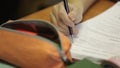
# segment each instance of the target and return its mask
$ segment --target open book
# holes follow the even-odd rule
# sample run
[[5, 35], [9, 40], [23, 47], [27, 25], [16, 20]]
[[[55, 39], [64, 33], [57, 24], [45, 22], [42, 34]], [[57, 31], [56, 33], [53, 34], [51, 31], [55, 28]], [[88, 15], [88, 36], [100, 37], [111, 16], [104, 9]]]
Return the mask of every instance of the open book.
[[74, 43], [72, 44], [71, 51], [72, 57], [77, 59], [81, 59], [86, 57], [90, 57], [100, 59], [108, 59], [114, 57], [120, 58], [120, 2], [117, 2], [116, 4], [104, 12], [97, 16], [88, 20], [83, 23], [79, 25], [78, 24], [79, 33], [77, 37], [75, 38], [74, 39]]

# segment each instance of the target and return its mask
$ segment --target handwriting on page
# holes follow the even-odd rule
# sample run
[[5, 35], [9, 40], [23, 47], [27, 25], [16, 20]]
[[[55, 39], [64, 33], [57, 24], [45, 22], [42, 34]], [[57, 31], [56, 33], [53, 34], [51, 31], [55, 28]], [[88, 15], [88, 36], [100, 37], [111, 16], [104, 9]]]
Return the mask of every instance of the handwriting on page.
[[81, 59], [81, 55], [83, 58], [83, 56], [96, 58], [103, 59], [107, 59], [111, 57], [117, 56], [120, 57], [120, 29], [120, 2], [117, 3], [112, 7], [106, 11], [99, 15], [87, 21], [82, 24], [78, 25], [79, 31], [78, 37], [74, 39], [76, 40], [75, 41], [72, 46], [71, 51], [73, 58]]

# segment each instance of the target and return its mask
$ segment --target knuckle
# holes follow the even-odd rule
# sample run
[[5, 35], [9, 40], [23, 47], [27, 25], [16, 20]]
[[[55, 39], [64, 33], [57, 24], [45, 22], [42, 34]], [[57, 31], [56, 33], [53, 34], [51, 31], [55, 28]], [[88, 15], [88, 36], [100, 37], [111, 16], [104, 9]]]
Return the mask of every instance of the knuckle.
[[58, 13], [59, 16], [62, 16], [63, 15], [63, 11], [60, 10]]

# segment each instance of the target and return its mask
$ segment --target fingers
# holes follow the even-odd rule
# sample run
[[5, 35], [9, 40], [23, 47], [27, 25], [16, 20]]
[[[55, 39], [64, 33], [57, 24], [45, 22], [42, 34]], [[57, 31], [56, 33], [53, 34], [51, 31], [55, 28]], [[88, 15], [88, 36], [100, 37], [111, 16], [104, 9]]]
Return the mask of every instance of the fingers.
[[74, 27], [75, 26], [73, 21], [70, 20], [67, 13], [66, 12], [66, 11], [63, 5], [61, 5], [60, 8], [61, 9], [58, 14], [60, 15], [58, 15], [60, 19], [61, 20], [62, 20], [64, 24], [70, 26], [70, 27]]
[[57, 21], [55, 15], [52, 13], [50, 13], [51, 18], [50, 16], [51, 20], [50, 18], [52, 24], [53, 24], [57, 26]]
[[66, 25], [63, 23], [62, 22], [58, 17], [56, 13], [56, 11], [58, 10], [54, 9], [54, 12], [50, 14], [51, 16], [51, 22], [57, 27], [58, 27], [59, 30], [66, 35], [69, 35], [68, 29]]
[[[69, 34], [68, 26], [63, 23], [62, 22], [59, 18], [57, 20], [54, 14], [52, 12], [51, 14], [51, 21], [54, 25], [58, 27], [59, 30], [63, 33], [68, 36]], [[76, 27], [72, 28], [73, 30], [73, 34], [76, 35], [77, 35], [78, 31]], [[57, 23], [56, 24], [56, 22], [57, 22]]]
[[[82, 20], [82, 13], [79, 13], [81, 12], [76, 9], [78, 8], [73, 8], [69, 14], [68, 15], [70, 19], [75, 23], [73, 24], [77, 24], [81, 22], [80, 21]], [[73, 6], [72, 5], [72, 7], [73, 7]]]
[[[72, 17], [72, 20], [71, 20], [66, 12], [65, 8], [63, 7], [65, 6], [60, 6], [61, 11], [60, 9], [59, 14], [60, 15], [58, 15], [60, 20], [61, 20], [62, 25], [68, 25], [65, 27], [68, 27], [64, 29], [67, 29], [67, 36], [69, 33], [68, 26], [72, 27], [73, 31], [73, 34], [76, 35], [78, 34], [78, 30], [75, 26], [74, 20], [76, 19], [75, 18], [77, 17], [74, 17], [74, 19]], [[76, 13], [72, 13], [75, 15], [73, 16], [77, 16], [74, 14]], [[72, 10], [72, 9], [71, 8], [71, 10]], [[62, 26], [61, 25], [61, 27], [62, 27]]]
[[62, 23], [59, 23], [58, 26], [59, 30], [67, 36], [69, 35], [69, 31], [66, 25]]
[[68, 15], [69, 19], [70, 18], [74, 23], [76, 19], [76, 14], [74, 12], [70, 12]]
[[68, 29], [66, 25], [62, 23], [58, 18], [57, 20], [55, 16], [52, 12], [50, 15], [51, 15], [51, 21], [59, 30], [60, 31], [66, 35], [69, 35]]
[[[54, 8], [51, 14], [51, 19], [52, 23], [58, 27], [60, 31], [64, 33], [65, 35], [69, 35], [69, 33], [68, 26], [72, 27], [73, 31], [73, 34], [76, 35], [77, 35], [78, 31], [78, 30], [75, 26], [75, 25], [74, 21], [76, 17], [74, 16], [76, 16], [75, 13], [76, 12], [70, 12], [72, 16], [68, 17], [70, 16], [66, 13], [65, 7], [64, 9], [63, 3], [62, 5], [58, 5], [54, 6]], [[70, 11], [74, 10], [72, 9], [74, 8], [70, 7]], [[71, 19], [69, 18], [72, 17]]]
[[[59, 23], [58, 26], [59, 30], [64, 33], [64, 34], [68, 36], [69, 34], [70, 36], [70, 33], [68, 29], [68, 26], [62, 23]], [[75, 27], [72, 28], [73, 32], [73, 35], [77, 35], [78, 33], [78, 29]]]

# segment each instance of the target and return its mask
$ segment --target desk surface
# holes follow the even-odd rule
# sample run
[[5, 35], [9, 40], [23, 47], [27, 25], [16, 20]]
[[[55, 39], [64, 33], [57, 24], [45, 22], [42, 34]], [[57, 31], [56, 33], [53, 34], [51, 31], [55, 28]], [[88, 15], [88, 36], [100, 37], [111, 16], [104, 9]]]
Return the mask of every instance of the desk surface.
[[[91, 6], [84, 15], [83, 17], [83, 21], [95, 16], [99, 14], [107, 9], [113, 5], [114, 3], [108, 0], [99, 0]], [[52, 7], [48, 7], [50, 8], [47, 8], [43, 10], [39, 11], [29, 15], [22, 18], [21, 17], [22, 21], [24, 19], [31, 19], [29, 20], [34, 19], [39, 19], [37, 20], [41, 19], [45, 20], [50, 21], [50, 12], [52, 11]]]

